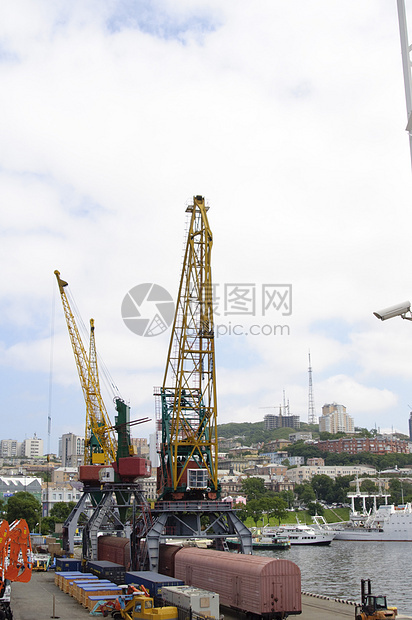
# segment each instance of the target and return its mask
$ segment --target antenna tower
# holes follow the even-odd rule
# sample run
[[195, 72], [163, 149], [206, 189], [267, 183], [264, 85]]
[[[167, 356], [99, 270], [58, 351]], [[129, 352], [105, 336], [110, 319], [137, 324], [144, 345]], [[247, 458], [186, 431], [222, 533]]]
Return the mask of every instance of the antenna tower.
[[313, 393], [312, 370], [310, 352], [309, 350], [309, 366], [308, 370], [309, 376], [309, 383], [308, 406], [308, 424], [316, 424], [317, 422], [314, 404]]

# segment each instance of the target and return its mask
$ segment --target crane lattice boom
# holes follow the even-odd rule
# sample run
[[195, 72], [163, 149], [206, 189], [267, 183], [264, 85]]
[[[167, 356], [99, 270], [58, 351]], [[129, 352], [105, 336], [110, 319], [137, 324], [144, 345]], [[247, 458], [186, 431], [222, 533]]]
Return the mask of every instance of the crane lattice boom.
[[85, 448], [84, 455], [84, 465], [95, 464], [109, 465], [116, 460], [116, 442], [112, 428], [100, 391], [97, 367], [94, 334], [94, 323], [91, 319], [90, 352], [90, 358], [88, 357], [78, 330], [76, 322], [65, 291], [67, 283], [60, 278], [60, 273], [56, 269], [55, 274], [57, 279], [67, 325], [86, 406]]
[[160, 492], [162, 497], [172, 496], [178, 499], [182, 494], [200, 497], [207, 495], [210, 499], [216, 498], [218, 493], [217, 464], [217, 416], [212, 286], [211, 261], [212, 235], [207, 216], [207, 208], [203, 197], [195, 196], [192, 204], [186, 211], [191, 214], [187, 241], [174, 321], [163, 385], [160, 393], [161, 399], [162, 431]]

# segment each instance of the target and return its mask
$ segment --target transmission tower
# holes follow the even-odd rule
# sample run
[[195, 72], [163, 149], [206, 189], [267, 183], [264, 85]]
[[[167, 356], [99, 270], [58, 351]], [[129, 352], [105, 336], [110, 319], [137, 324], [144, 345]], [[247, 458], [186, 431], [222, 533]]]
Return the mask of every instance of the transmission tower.
[[308, 424], [316, 424], [317, 422], [314, 403], [313, 393], [312, 370], [310, 352], [309, 350], [309, 366], [308, 370], [309, 376], [309, 383], [308, 406]]

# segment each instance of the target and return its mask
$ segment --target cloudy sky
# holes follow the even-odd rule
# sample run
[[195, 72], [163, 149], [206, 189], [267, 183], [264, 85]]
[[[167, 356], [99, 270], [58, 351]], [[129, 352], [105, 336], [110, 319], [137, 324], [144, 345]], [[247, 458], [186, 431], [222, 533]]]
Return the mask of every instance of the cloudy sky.
[[[412, 297], [410, 257], [412, 179], [396, 0], [307, 0], [286, 1], [204, 0], [17, 0], [0, 4], [0, 211], [0, 348], [1, 438], [42, 437], [46, 450], [57, 451], [58, 437], [65, 432], [84, 433], [85, 408], [54, 274], [59, 269], [86, 325], [94, 317], [98, 350], [123, 398], [131, 403], [132, 419], [150, 417], [152, 421], [136, 428], [132, 434], [148, 437], [154, 429], [153, 387], [162, 383], [171, 330], [154, 337], [141, 337], [124, 324], [120, 308], [128, 291], [142, 283], [157, 283], [176, 297], [181, 269], [187, 206], [195, 195], [206, 196], [213, 235], [213, 273], [216, 291], [218, 422], [259, 421], [287, 398], [292, 412], [308, 420], [308, 350], [311, 354], [316, 414], [329, 401], [344, 404], [358, 426], [406, 431], [412, 400], [412, 324], [398, 319], [379, 323], [372, 312]], [[107, 409], [114, 420], [111, 392], [102, 387]], [[143, 314], [153, 314], [153, 305], [147, 299]], [[48, 439], [47, 416], [53, 419]]]

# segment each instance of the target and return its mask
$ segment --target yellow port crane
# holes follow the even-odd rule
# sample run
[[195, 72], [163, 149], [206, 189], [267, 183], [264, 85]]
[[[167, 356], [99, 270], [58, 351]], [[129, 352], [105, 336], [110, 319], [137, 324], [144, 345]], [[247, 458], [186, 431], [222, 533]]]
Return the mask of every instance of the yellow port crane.
[[61, 279], [59, 270], [54, 270], [56, 276], [75, 360], [86, 405], [86, 419], [85, 436], [84, 465], [111, 465], [116, 459], [116, 442], [113, 428], [107, 413], [100, 391], [94, 335], [94, 321], [91, 319], [90, 346], [90, 353], [88, 357], [81, 338], [65, 289], [69, 284]]
[[194, 196], [192, 205], [187, 207], [190, 219], [187, 241], [176, 309], [163, 384], [158, 396], [158, 416], [161, 412], [162, 443], [160, 449], [160, 475], [158, 479], [158, 491], [162, 499], [217, 499], [220, 494], [217, 472], [217, 410], [211, 263], [212, 235], [207, 216], [208, 209], [202, 196]]

